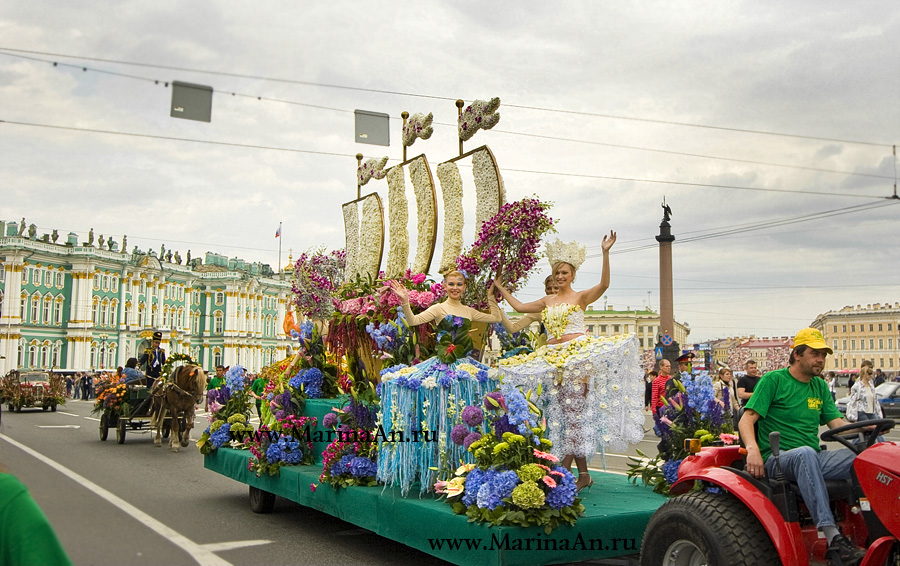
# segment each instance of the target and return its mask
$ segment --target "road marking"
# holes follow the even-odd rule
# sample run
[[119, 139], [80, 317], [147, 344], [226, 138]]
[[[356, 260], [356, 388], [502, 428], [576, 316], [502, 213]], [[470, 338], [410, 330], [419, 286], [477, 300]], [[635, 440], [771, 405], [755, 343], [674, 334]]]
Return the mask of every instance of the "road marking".
[[79, 429], [82, 427], [79, 425], [35, 425], [39, 428], [46, 429]]
[[100, 422], [101, 419], [92, 417], [83, 417], [83, 418], [94, 421], [99, 422]]
[[217, 556], [211, 551], [196, 543], [110, 492], [57, 462], [5, 435], [0, 433], [0, 438], [60, 472], [67, 477], [86, 488], [115, 506], [164, 538], [170, 541], [190, 555], [200, 566], [233, 566], [232, 564]]
[[211, 552], [218, 552], [253, 546], [268, 544], [274, 542], [270, 540], [257, 539], [259, 540], [232, 541], [216, 543], [211, 543], [200, 545], [203, 548]]
[[79, 415], [61, 411], [58, 411], [59, 414], [61, 414], [76, 417], [81, 416]]

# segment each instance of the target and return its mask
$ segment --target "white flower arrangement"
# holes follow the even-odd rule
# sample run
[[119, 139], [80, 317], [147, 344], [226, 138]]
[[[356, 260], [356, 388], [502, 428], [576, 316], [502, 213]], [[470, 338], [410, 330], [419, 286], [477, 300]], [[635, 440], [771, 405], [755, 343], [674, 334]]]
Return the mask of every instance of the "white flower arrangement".
[[409, 117], [407, 123], [403, 126], [402, 137], [402, 142], [404, 146], [408, 147], [414, 144], [417, 138], [425, 139], [426, 140], [430, 138], [433, 132], [432, 119], [433, 121], [433, 113], [429, 113], [427, 116], [421, 113], [416, 113]]
[[557, 238], [554, 241], [546, 243], [546, 255], [550, 264], [553, 268], [557, 263], [562, 262], [567, 263], [578, 270], [586, 258], [586, 246], [582, 245], [575, 241], [569, 242], [564, 242]]
[[499, 122], [500, 114], [496, 111], [500, 105], [500, 100], [497, 96], [488, 101], [480, 100], [475, 100], [471, 105], [467, 106], [463, 113], [458, 118], [458, 135], [461, 140], [466, 141], [472, 137], [479, 129], [490, 129]]
[[416, 254], [412, 267], [413, 273], [428, 273], [435, 246], [437, 219], [437, 206], [433, 179], [427, 161], [423, 155], [411, 161], [409, 167], [410, 178], [412, 182], [417, 205], [418, 233]]
[[372, 158], [365, 161], [365, 162], [358, 166], [358, 174], [357, 172], [359, 186], [365, 186], [371, 178], [379, 179], [383, 179], [387, 173], [383, 168], [387, 164], [388, 158], [387, 156], [380, 158]]
[[408, 201], [405, 191], [405, 177], [403, 167], [398, 166], [390, 169], [387, 174], [388, 192], [389, 236], [389, 251], [385, 270], [388, 277], [395, 277], [403, 274], [406, 270], [408, 265], [409, 245], [408, 220]]
[[346, 253], [345, 276], [345, 281], [351, 280], [358, 274], [359, 223], [358, 212], [358, 202], [354, 201], [343, 205], [342, 210], [344, 219], [345, 233], [345, 249]]
[[443, 197], [444, 213], [444, 238], [442, 255], [439, 265], [439, 273], [445, 273], [455, 267], [456, 258], [460, 255], [463, 244], [464, 212], [462, 204], [463, 194], [462, 182], [458, 167], [454, 161], [438, 164], [437, 173]]
[[481, 229], [483, 223], [491, 219], [499, 210], [505, 195], [502, 186], [502, 180], [499, 175], [493, 156], [486, 147], [477, 151], [473, 155], [473, 170], [476, 192], [476, 213], [475, 230], [476, 236]]
[[383, 251], [384, 231], [383, 214], [380, 197], [376, 194], [371, 194], [362, 200], [362, 217], [360, 225], [358, 264], [360, 274], [371, 274], [374, 278], [378, 275]]

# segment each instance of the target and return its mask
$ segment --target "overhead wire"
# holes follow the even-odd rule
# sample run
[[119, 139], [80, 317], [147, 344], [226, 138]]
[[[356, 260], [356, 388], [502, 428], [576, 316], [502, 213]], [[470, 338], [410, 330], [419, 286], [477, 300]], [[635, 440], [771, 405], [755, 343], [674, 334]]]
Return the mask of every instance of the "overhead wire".
[[[236, 147], [319, 155], [346, 157], [355, 157], [355, 154], [342, 153], [258, 145], [179, 137], [116, 131], [91, 128], [83, 128], [4, 119], [0, 118], [0, 123], [36, 127], [112, 135], [119, 135], [132, 137], [198, 143]], [[607, 180], [615, 180], [641, 183], [662, 184], [708, 188], [715, 188], [783, 193], [808, 194], [822, 196], [828, 196], [875, 199], [882, 200], [887, 197], [876, 195], [837, 193], [818, 191], [811, 191], [788, 189], [775, 189], [760, 187], [746, 187], [654, 179], [647, 179], [571, 173], [530, 170], [511, 168], [504, 168], [504, 172], [518, 172], [522, 173], [582, 178], [586, 177]]]
[[[31, 50], [18, 49], [0, 46], [0, 51], [5, 51], [101, 62], [187, 72], [225, 76], [244, 79], [261, 80], [291, 84], [365, 92], [450, 101], [457, 98], [450, 97], [383, 89], [351, 86], [256, 75], [146, 63]], [[642, 122], [754, 134], [795, 138], [883, 147], [892, 147], [893, 144], [860, 140], [856, 140], [780, 132], [702, 124], [583, 111], [542, 107], [522, 104], [504, 103], [506, 107], [546, 112]]]
[[[493, 132], [509, 135], [606, 147], [698, 158], [777, 167], [845, 175], [887, 179], [896, 178], [891, 176], [851, 171], [762, 161], [710, 155], [630, 145], [545, 135], [498, 129], [492, 129]], [[4, 52], [0, 49], [0, 54], [43, 63], [95, 72], [127, 78], [169, 86], [169, 82], [156, 79], [79, 65], [56, 62], [29, 56]], [[331, 111], [348, 114], [353, 114], [352, 110], [265, 96], [241, 93], [235, 91], [219, 90], [223, 94], [238, 97]], [[433, 125], [457, 128], [455, 124], [434, 121]], [[394, 116], [390, 118], [399, 121], [399, 117]]]

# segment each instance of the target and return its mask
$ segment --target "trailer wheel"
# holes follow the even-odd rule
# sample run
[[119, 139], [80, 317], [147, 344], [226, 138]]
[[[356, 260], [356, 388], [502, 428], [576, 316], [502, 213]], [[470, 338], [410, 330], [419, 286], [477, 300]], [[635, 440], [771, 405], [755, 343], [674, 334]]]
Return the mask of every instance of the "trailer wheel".
[[99, 433], [101, 441], [106, 441], [108, 437], [109, 427], [109, 422], [108, 415], [105, 413], [101, 415], [99, 428], [101, 429]]
[[713, 494], [702, 490], [685, 494], [668, 501], [653, 515], [644, 534], [641, 551], [641, 566], [671, 566], [701, 564], [728, 564], [732, 566], [775, 566], [780, 564], [777, 552], [767, 533], [753, 513], [739, 500], [726, 493]]
[[116, 439], [118, 444], [124, 444], [125, 440], [126, 432], [126, 426], [127, 422], [126, 419], [120, 418], [117, 423], [116, 432]]
[[259, 489], [253, 486], [250, 486], [249, 491], [249, 497], [251, 510], [256, 513], [266, 514], [271, 512], [274, 508], [276, 495]]

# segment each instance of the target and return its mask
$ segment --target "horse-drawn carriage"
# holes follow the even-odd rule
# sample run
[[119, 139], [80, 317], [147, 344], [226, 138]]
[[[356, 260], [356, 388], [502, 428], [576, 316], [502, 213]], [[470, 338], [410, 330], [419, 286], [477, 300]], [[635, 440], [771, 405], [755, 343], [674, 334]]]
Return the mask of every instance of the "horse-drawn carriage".
[[6, 403], [10, 411], [21, 412], [22, 408], [33, 407], [40, 407], [45, 411], [56, 411], [58, 405], [65, 403], [65, 387], [62, 378], [55, 374], [42, 371], [33, 371], [21, 372], [17, 370], [11, 370], [0, 382], [0, 403]]
[[[110, 428], [115, 428], [117, 444], [123, 444], [128, 429], [155, 431], [154, 445], [161, 446], [161, 437], [168, 438], [174, 434], [169, 446], [177, 453], [179, 444], [184, 448], [188, 445], [194, 417], [194, 407], [200, 400], [205, 388], [205, 372], [193, 363], [188, 356], [175, 355], [164, 367], [160, 378], [150, 388], [142, 384], [111, 383], [103, 384], [98, 392], [94, 412], [101, 412], [99, 432], [101, 441], [106, 441]], [[175, 363], [187, 363], [173, 368]]]

